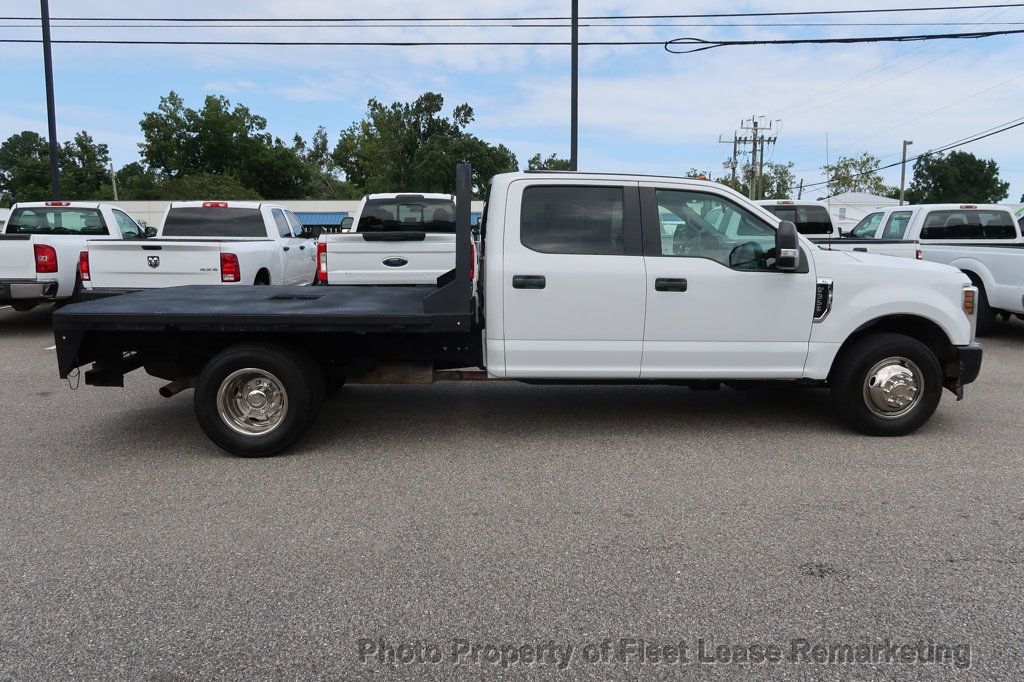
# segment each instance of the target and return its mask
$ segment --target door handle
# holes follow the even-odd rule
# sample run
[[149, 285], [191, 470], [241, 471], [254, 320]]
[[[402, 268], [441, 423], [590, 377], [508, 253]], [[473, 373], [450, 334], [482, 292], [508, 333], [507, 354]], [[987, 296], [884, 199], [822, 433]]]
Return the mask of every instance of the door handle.
[[852, 249], [852, 250], [856, 252], [865, 252], [865, 253], [869, 250], [865, 247], [856, 247]]
[[544, 276], [524, 275], [514, 275], [512, 284], [514, 289], [544, 289], [546, 286], [546, 279]]
[[655, 284], [655, 290], [661, 292], [686, 292], [688, 287], [687, 279], [677, 278], [657, 278]]
[[289, 251], [290, 249], [290, 247], [288, 246], [284, 246], [283, 249], [285, 251]]
[[304, 245], [300, 245], [299, 248], [301, 250], [305, 250], [306, 248], [306, 246]]

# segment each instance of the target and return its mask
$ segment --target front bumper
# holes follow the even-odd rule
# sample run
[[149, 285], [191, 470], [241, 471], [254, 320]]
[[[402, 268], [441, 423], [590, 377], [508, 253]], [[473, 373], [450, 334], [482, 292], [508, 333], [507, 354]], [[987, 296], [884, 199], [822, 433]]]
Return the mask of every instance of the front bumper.
[[0, 281], [0, 304], [9, 304], [14, 302], [31, 301], [51, 301], [56, 299], [59, 287], [59, 283], [55, 281], [13, 280]]

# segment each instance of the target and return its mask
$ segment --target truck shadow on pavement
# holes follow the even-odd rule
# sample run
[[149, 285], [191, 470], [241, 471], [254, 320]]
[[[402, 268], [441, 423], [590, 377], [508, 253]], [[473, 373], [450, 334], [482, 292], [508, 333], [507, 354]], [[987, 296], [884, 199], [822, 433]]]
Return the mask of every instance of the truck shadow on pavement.
[[40, 332], [49, 333], [52, 329], [52, 319], [53, 307], [49, 305], [41, 305], [27, 312], [19, 312], [10, 307], [0, 308], [0, 335], [19, 333], [36, 333]]

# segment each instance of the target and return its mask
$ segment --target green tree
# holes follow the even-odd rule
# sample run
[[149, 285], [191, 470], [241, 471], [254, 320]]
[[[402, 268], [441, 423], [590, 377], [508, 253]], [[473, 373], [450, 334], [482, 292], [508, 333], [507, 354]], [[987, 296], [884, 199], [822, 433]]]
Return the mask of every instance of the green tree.
[[266, 132], [267, 119], [253, 113], [243, 105], [233, 105], [223, 96], [206, 96], [202, 110], [187, 108], [183, 99], [173, 91], [166, 97], [162, 97], [157, 111], [146, 113], [140, 123], [145, 141], [139, 145], [143, 159], [155, 172], [168, 178], [201, 175], [234, 177], [242, 186], [263, 197], [282, 199], [304, 198], [310, 182], [310, 170], [293, 148]]
[[0, 147], [0, 205], [9, 205], [15, 202], [50, 198], [49, 154], [47, 140], [34, 131], [24, 131], [7, 138]]
[[983, 160], [968, 152], [953, 151], [947, 155], [933, 154], [921, 156], [915, 163], [913, 179], [906, 193], [906, 198], [912, 203], [996, 203], [1008, 197], [1009, 183], [1000, 180], [998, 164], [993, 160]]
[[244, 185], [236, 178], [230, 175], [217, 175], [205, 173], [200, 173], [167, 179], [160, 186], [160, 193], [164, 199], [190, 200], [211, 199], [258, 199], [263, 198], [257, 193]]
[[348, 182], [366, 192], [421, 191], [454, 192], [454, 166], [458, 161], [472, 162], [474, 191], [479, 197], [494, 174], [517, 170], [518, 166], [514, 153], [502, 145], [494, 146], [465, 131], [475, 116], [468, 103], [455, 107], [450, 117], [443, 116], [444, 100], [441, 94], [426, 92], [411, 103], [394, 102], [388, 106], [373, 98], [369, 101], [365, 118], [343, 131], [333, 153], [333, 159], [344, 174]]
[[300, 135], [294, 136], [293, 150], [306, 166], [309, 172], [309, 183], [305, 192], [306, 198], [323, 200], [338, 199], [352, 199], [360, 197], [360, 192], [340, 177], [340, 170], [333, 157], [326, 128], [319, 126], [308, 145]]
[[118, 189], [118, 195], [121, 200], [154, 200], [166, 198], [162, 186], [163, 179], [152, 169], [139, 162], [133, 162], [119, 168], [115, 173]]
[[532, 171], [543, 170], [553, 170], [566, 171], [571, 170], [571, 160], [560, 158], [555, 154], [549, 155], [546, 159], [542, 158], [541, 154], [537, 153], [528, 160], [527, 169]]
[[823, 170], [827, 180], [828, 195], [832, 196], [847, 192], [865, 192], [889, 197], [894, 191], [891, 186], [886, 185], [878, 170], [881, 164], [879, 159], [870, 153], [864, 152], [860, 157], [840, 157], [835, 163], [823, 166]]
[[110, 159], [107, 144], [96, 143], [87, 132], [81, 131], [75, 135], [73, 140], [64, 143], [60, 149], [61, 185], [63, 199], [111, 198]]
[[[759, 185], [760, 190], [758, 198], [772, 199], [789, 197], [793, 191], [796, 179], [792, 172], [793, 162], [784, 163], [774, 162], [769, 162], [764, 165]], [[741, 169], [734, 184], [730, 176], [718, 177], [715, 181], [730, 187], [747, 196], [754, 178], [754, 165], [747, 163]]]

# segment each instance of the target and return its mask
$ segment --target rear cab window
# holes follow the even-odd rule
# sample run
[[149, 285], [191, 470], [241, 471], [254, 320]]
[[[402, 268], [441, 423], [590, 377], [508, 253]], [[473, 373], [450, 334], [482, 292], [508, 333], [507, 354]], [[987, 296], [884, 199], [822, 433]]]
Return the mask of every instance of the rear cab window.
[[362, 208], [356, 232], [402, 232], [406, 231], [442, 234], [455, 234], [455, 205], [453, 199], [427, 198], [417, 195], [399, 195], [398, 197], [382, 199], [368, 199]]
[[828, 210], [824, 207], [815, 205], [805, 206], [783, 205], [765, 205], [764, 207], [781, 220], [794, 223], [799, 233], [807, 235], [820, 235], [831, 234], [833, 227]]
[[1017, 239], [1017, 230], [1012, 217], [1007, 211], [988, 209], [953, 209], [931, 211], [925, 218], [920, 235], [921, 239], [952, 240], [988, 239], [1007, 240]]
[[50, 235], [71, 234], [93, 236], [109, 235], [109, 232], [99, 210], [90, 208], [56, 207], [27, 207], [15, 209], [11, 214], [4, 229], [4, 234], [31, 234]]
[[617, 186], [564, 186], [538, 185], [524, 188], [522, 201], [520, 240], [523, 246], [536, 252], [554, 254], [603, 255], [625, 255], [624, 226], [624, 189]]
[[220, 207], [171, 207], [166, 217], [161, 235], [165, 237], [209, 237], [232, 238], [267, 238], [267, 231], [262, 213], [258, 208]]

